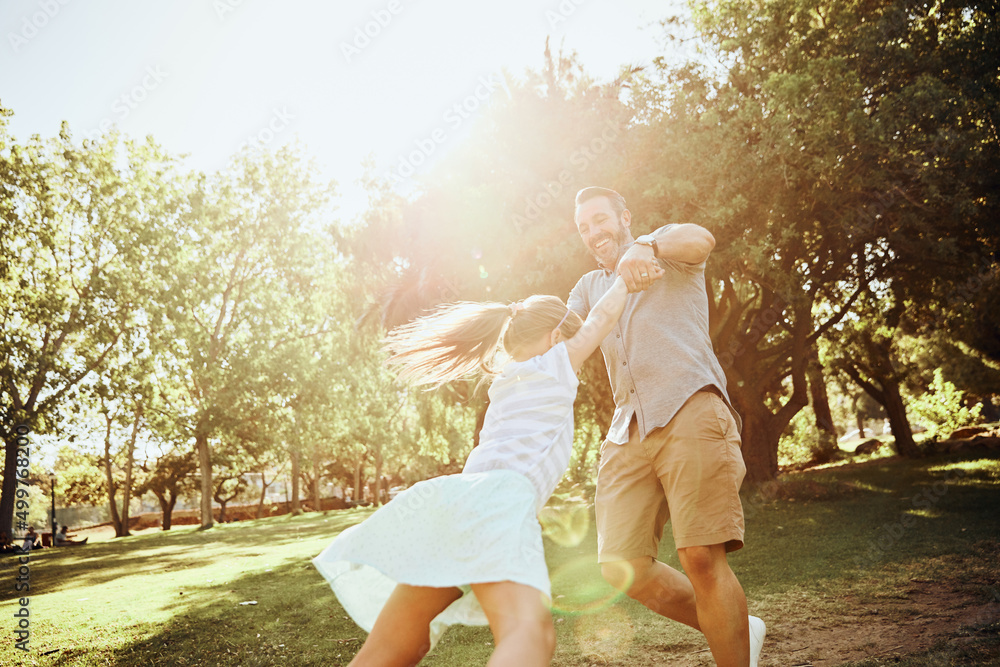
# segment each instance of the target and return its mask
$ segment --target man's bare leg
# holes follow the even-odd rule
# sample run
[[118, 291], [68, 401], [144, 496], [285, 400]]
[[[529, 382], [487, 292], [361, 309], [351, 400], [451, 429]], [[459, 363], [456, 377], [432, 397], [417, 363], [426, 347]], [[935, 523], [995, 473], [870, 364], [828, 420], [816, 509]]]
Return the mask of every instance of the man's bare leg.
[[679, 550], [678, 554], [688, 576], [650, 557], [602, 564], [602, 575], [614, 587], [625, 592], [654, 612], [704, 632], [718, 667], [747, 667], [749, 663], [749, 639], [748, 616], [745, 594], [735, 575], [728, 566], [724, 545], [716, 545], [709, 547], [693, 547]]
[[743, 589], [728, 564], [724, 544], [677, 549], [678, 555], [695, 593], [698, 620], [718, 667], [747, 667], [750, 663], [750, 646], [747, 603]]
[[689, 579], [684, 574], [669, 566], [650, 557], [607, 563], [602, 563], [602, 575], [609, 584], [638, 601], [654, 612], [699, 630], [700, 626], [696, 604], [695, 592]]

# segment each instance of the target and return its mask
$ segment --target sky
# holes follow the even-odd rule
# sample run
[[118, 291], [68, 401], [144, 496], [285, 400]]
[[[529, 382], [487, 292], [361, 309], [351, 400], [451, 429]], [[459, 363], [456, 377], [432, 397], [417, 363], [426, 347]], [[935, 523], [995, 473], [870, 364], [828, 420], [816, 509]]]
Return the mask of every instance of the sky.
[[[151, 135], [172, 154], [186, 154], [190, 167], [206, 171], [219, 169], [245, 144], [273, 149], [297, 139], [325, 176], [338, 182], [342, 218], [355, 217], [364, 206], [364, 194], [356, 182], [366, 155], [374, 158], [377, 175], [419, 175], [421, 161], [446, 153], [495, 95], [504, 95], [505, 76], [523, 77], [526, 68], [541, 69], [546, 36], [554, 49], [575, 50], [588, 73], [599, 80], [612, 80], [625, 63], [648, 63], [665, 51], [657, 22], [672, 11], [675, 0], [513, 0], [485, 3], [456, 0], [364, 0], [355, 2], [306, 0], [3, 0], [0, 7], [0, 105], [14, 111], [9, 130], [21, 142], [33, 135], [56, 136], [62, 121], [68, 121], [75, 138], [93, 137], [113, 126], [132, 137]], [[393, 180], [405, 192], [405, 178]]]

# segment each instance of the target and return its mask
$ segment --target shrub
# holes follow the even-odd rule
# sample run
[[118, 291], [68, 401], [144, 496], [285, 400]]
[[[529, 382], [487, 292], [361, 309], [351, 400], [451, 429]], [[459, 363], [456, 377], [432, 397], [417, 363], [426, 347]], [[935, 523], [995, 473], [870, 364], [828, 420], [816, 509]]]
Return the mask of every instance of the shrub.
[[948, 434], [959, 428], [978, 423], [981, 406], [977, 405], [971, 409], [965, 406], [963, 400], [964, 393], [957, 389], [953, 383], [944, 380], [941, 369], [935, 369], [933, 380], [927, 391], [910, 401], [909, 410], [922, 421], [928, 425], [928, 437], [936, 438], [943, 434]]

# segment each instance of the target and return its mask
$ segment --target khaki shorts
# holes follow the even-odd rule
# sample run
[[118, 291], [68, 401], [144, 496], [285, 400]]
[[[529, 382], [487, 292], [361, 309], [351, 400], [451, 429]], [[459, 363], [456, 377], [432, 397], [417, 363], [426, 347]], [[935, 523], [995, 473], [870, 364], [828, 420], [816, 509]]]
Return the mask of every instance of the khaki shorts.
[[743, 509], [738, 492], [746, 471], [741, 452], [741, 441], [736, 422], [724, 400], [715, 391], [703, 390], [694, 393], [666, 426], [650, 432], [644, 441], [640, 442], [635, 422], [630, 426], [628, 443], [620, 445], [606, 441], [602, 444], [596, 498], [599, 563], [626, 560], [647, 556], [656, 558], [665, 522], [670, 519], [677, 548], [725, 544], [728, 552], [743, 547], [744, 527]]

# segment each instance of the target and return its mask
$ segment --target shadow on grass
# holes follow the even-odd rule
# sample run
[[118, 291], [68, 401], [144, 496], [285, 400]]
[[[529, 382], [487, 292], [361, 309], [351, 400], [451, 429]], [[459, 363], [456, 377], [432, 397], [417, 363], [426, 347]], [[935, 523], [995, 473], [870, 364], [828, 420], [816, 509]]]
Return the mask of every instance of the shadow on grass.
[[[273, 572], [248, 574], [228, 583], [223, 593], [210, 587], [187, 587], [185, 597], [197, 602], [181, 602], [169, 608], [175, 611], [172, 619], [147, 638], [121, 646], [106, 664], [124, 667], [180, 665], [197, 665], [257, 667], [277, 665], [315, 666], [348, 664], [366, 638], [366, 633], [354, 624], [340, 606], [327, 583], [310, 562], [310, 557], [274, 568]], [[476, 644], [483, 648], [490, 637], [487, 629], [468, 629]], [[485, 664], [490, 651], [472, 650], [483, 658], [480, 662], [464, 663], [469, 648], [461, 645], [462, 656], [457, 664]], [[434, 653], [448, 652], [448, 645], [469, 643], [452, 633]], [[79, 655], [67, 651], [54, 665], [74, 665]]]

